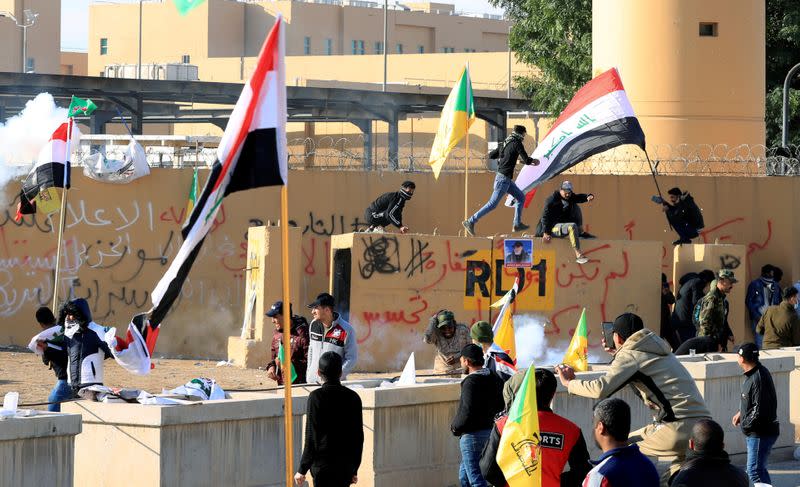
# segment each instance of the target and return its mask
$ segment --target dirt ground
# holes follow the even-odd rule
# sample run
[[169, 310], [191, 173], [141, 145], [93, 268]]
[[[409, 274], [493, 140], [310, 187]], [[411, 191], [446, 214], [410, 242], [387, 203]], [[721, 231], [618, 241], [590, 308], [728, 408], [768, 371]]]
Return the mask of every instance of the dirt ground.
[[[224, 390], [237, 389], [258, 389], [276, 387], [276, 383], [266, 377], [266, 371], [254, 369], [243, 369], [231, 366], [217, 366], [218, 361], [171, 359], [156, 359], [154, 369], [146, 376], [133, 375], [120, 367], [113, 359], [105, 360], [105, 385], [112, 387], [122, 387], [142, 389], [154, 394], [159, 393], [164, 389], [171, 389], [184, 384], [193, 378], [204, 377], [215, 379]], [[17, 391], [20, 396], [19, 401], [21, 405], [46, 401], [56, 379], [52, 371], [42, 363], [41, 358], [28, 351], [3, 347], [0, 351], [0, 403], [5, 394], [10, 391]], [[400, 372], [393, 374], [351, 374], [347, 379], [376, 378], [397, 376]], [[46, 409], [44, 405], [35, 409]]]

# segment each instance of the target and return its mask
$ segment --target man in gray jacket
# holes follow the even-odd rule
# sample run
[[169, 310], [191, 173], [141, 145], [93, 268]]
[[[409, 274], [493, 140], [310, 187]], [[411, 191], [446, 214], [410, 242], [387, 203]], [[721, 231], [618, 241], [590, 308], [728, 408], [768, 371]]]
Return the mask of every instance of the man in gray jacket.
[[570, 367], [562, 365], [556, 369], [563, 385], [567, 388], [569, 393], [590, 398], [605, 399], [627, 385], [632, 386], [646, 405], [654, 411], [653, 416], [654, 422], [630, 434], [629, 439], [637, 443], [642, 453], [650, 457], [671, 456], [675, 457], [661, 484], [665, 486], [671, 475], [678, 471], [685, 457], [694, 424], [699, 420], [711, 416], [693, 378], [672, 353], [669, 344], [652, 331], [644, 328], [641, 318], [631, 313], [626, 313], [616, 318], [613, 327], [613, 344], [603, 344], [614, 357], [605, 376], [592, 380], [578, 380]]
[[313, 320], [309, 327], [309, 343], [306, 379], [307, 383], [312, 384], [320, 382], [318, 374], [320, 356], [324, 353], [329, 351], [334, 352], [341, 356], [343, 361], [341, 380], [345, 380], [356, 364], [358, 353], [356, 335], [352, 326], [343, 319], [334, 310], [335, 304], [334, 297], [328, 293], [322, 293], [317, 296], [316, 300], [307, 305], [312, 311]]

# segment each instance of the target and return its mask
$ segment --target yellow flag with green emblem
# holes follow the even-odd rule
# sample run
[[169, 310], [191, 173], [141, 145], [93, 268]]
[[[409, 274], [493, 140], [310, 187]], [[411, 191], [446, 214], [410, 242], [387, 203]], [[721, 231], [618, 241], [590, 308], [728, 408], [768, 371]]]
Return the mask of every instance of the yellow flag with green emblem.
[[570, 366], [576, 371], [588, 371], [588, 338], [586, 316], [586, 311], [584, 307], [577, 327], [575, 330], [568, 348], [563, 359], [563, 363]]
[[476, 118], [471, 82], [468, 67], [465, 67], [458, 81], [449, 95], [441, 113], [439, 127], [431, 151], [429, 161], [434, 175], [437, 180], [442, 167], [450, 152], [467, 134], [469, 128]]
[[536, 393], [535, 368], [532, 364], [528, 369], [519, 390], [509, 411], [507, 420], [502, 433], [496, 457], [496, 461], [504, 476], [509, 487], [541, 487], [542, 483], [541, 472], [541, 452]]

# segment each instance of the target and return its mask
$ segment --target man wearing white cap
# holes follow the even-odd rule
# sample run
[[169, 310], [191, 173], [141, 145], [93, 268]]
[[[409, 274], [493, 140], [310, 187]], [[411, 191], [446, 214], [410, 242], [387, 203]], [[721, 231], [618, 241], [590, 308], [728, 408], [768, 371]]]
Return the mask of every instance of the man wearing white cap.
[[593, 238], [595, 237], [583, 231], [582, 213], [578, 204], [594, 200], [594, 194], [574, 194], [572, 182], [564, 180], [559, 189], [549, 196], [544, 205], [542, 216], [536, 228], [536, 236], [543, 237], [545, 242], [549, 242], [552, 237], [563, 238], [568, 237], [575, 253], [577, 263], [584, 264], [589, 261], [580, 250], [580, 238]]

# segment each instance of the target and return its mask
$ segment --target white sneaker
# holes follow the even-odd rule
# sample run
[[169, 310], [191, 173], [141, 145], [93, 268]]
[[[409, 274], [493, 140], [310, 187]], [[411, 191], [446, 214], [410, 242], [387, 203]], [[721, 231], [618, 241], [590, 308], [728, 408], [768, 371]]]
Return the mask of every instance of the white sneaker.
[[384, 233], [384, 228], [381, 226], [376, 226], [373, 231], [373, 233], [377, 233], [382, 234]]
[[582, 256], [576, 258], [576, 263], [581, 264], [585, 264], [589, 262], [589, 259], [586, 257], [582, 255]]

